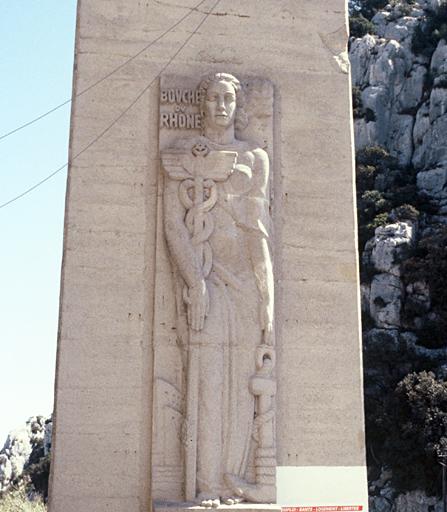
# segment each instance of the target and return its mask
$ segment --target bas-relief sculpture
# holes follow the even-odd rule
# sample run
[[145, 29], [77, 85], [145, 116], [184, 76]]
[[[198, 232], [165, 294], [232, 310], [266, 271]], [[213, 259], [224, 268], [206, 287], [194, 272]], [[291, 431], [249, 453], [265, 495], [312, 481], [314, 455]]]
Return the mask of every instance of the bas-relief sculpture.
[[[274, 333], [274, 294], [272, 262], [269, 245], [271, 236], [269, 175], [270, 167], [268, 154], [259, 144], [240, 139], [236, 136], [252, 122], [244, 109], [248, 101], [261, 103], [273, 95], [271, 85], [260, 80], [251, 82], [252, 90], [248, 100], [241, 82], [228, 73], [214, 73], [204, 78], [197, 89], [162, 89], [160, 101], [176, 105], [171, 113], [160, 112], [160, 129], [200, 129], [200, 133], [178, 138], [160, 152], [164, 177], [163, 200], [164, 234], [173, 271], [176, 294], [177, 338], [182, 355], [184, 404], [169, 409], [183, 416], [181, 430], [184, 499], [209, 507], [242, 502], [272, 503], [276, 501], [275, 476], [276, 463], [274, 399], [276, 391]], [[191, 113], [180, 105], [198, 104], [199, 112]], [[262, 117], [262, 108], [258, 105], [257, 123]], [[159, 380], [159, 386], [171, 386]]]

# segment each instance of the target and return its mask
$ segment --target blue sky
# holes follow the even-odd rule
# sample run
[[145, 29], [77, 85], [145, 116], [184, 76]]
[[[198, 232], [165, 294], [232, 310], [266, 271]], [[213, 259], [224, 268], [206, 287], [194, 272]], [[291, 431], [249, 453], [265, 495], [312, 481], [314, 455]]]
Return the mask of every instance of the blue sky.
[[[56, 347], [66, 174], [66, 169], [27, 196], [0, 210], [0, 442], [0, 449], [9, 430], [23, 426], [28, 417], [37, 414], [48, 414], [52, 411]], [[76, 0], [0, 0], [0, 46], [2, 50], [0, 61], [0, 135], [71, 97], [71, 90], [76, 10]], [[38, 181], [67, 161], [70, 104], [28, 128], [0, 141], [0, 205]]]

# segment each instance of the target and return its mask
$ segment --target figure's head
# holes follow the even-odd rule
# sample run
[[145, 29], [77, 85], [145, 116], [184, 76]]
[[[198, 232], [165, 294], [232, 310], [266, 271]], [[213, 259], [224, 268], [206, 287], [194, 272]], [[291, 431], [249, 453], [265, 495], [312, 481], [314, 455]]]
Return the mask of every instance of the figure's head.
[[234, 124], [238, 130], [246, 127], [246, 115], [242, 108], [244, 101], [241, 84], [237, 78], [230, 74], [224, 73], [213, 73], [204, 78], [200, 83], [201, 97], [200, 111], [202, 118], [202, 128], [225, 129]]

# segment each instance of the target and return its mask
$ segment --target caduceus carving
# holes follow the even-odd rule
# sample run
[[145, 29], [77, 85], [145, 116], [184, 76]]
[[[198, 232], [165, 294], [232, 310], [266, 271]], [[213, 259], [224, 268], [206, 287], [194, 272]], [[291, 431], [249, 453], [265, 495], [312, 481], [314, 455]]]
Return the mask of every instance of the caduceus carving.
[[[165, 233], [178, 284], [182, 288], [180, 309], [185, 307], [188, 327], [186, 375], [185, 466], [185, 496], [187, 500], [199, 500], [205, 507], [217, 506], [222, 502], [230, 504], [243, 500], [270, 503], [275, 501], [275, 469], [276, 463], [274, 401], [276, 387], [274, 375], [273, 296], [273, 276], [269, 245], [269, 201], [268, 197], [269, 161], [265, 151], [253, 144], [235, 138], [234, 125], [244, 121], [240, 82], [232, 75], [218, 72], [201, 81], [203, 136], [179, 141], [176, 147], [162, 151], [162, 164], [165, 171], [164, 206]], [[249, 477], [248, 466], [254, 466], [255, 474]]]
[[[214, 222], [210, 211], [216, 205], [218, 195], [216, 182], [225, 181], [233, 171], [237, 156], [235, 152], [223, 151], [210, 153], [209, 148], [202, 144], [197, 144], [192, 149], [191, 154], [186, 154], [182, 151], [167, 151], [162, 154], [163, 166], [171, 179], [180, 181], [178, 192], [180, 201], [186, 211], [185, 224], [191, 236], [190, 240], [197, 266], [201, 269], [203, 279], [207, 279], [211, 271], [213, 256], [209, 238], [214, 228]], [[197, 421], [199, 394], [199, 345], [195, 343], [196, 332], [202, 329], [209, 307], [209, 298], [202, 304], [200, 309], [195, 308], [187, 284], [183, 289], [183, 299], [188, 308], [188, 322], [192, 329], [190, 336], [190, 345], [188, 354], [187, 383], [186, 430], [185, 437], [186, 451], [185, 458], [186, 486], [185, 493], [188, 499], [194, 499], [196, 494], [197, 450]]]

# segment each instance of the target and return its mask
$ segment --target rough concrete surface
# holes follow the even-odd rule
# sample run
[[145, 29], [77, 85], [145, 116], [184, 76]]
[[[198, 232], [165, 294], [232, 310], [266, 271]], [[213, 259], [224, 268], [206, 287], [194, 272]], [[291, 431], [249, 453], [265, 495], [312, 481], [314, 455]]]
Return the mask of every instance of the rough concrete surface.
[[[214, 70], [268, 79], [275, 87], [273, 160], [270, 165], [274, 188], [273, 203], [277, 357], [277, 435], [278, 465], [284, 467], [365, 467], [353, 167], [350, 84], [344, 52], [347, 40], [345, 0], [222, 0], [165, 72], [195, 77]], [[54, 445], [50, 497], [50, 512], [141, 512], [149, 509], [151, 473], [152, 354], [157, 211], [157, 185], [159, 177], [158, 130], [158, 80], [97, 142], [71, 163], [68, 179], [57, 370]], [[196, 2], [192, 0], [79, 0], [74, 89], [76, 94], [113, 70], [180, 19]], [[72, 159], [111, 124], [155, 77], [192, 32], [215, 2], [205, 0], [185, 21], [142, 54], [87, 93], [73, 100], [70, 152]]]

